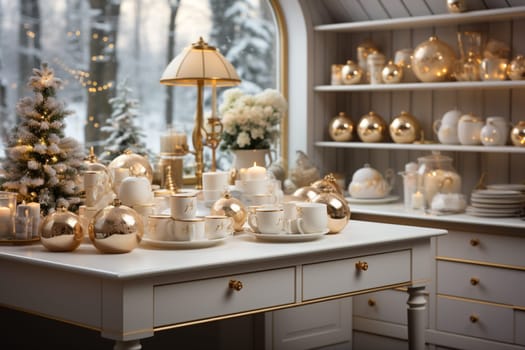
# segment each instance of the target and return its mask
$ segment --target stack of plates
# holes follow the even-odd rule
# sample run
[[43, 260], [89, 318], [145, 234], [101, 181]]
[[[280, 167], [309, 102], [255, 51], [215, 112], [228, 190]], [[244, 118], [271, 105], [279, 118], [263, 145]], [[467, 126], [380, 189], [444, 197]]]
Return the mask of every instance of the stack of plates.
[[524, 214], [525, 204], [525, 195], [522, 191], [499, 189], [489, 189], [485, 190], [478, 190], [471, 193], [471, 206], [467, 207], [466, 213], [468, 214], [481, 217], [510, 217], [521, 216]]

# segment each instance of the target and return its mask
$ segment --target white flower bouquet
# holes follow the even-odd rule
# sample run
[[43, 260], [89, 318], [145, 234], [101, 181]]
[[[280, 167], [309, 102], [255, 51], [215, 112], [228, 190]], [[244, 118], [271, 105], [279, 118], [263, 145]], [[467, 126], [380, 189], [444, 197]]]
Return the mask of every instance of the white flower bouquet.
[[272, 89], [267, 89], [255, 95], [250, 95], [244, 94], [238, 87], [224, 92], [223, 97], [223, 103], [219, 106], [219, 111], [222, 117], [223, 130], [221, 148], [222, 150], [253, 149], [268, 149], [280, 134], [280, 122], [287, 109], [287, 102], [279, 91]]

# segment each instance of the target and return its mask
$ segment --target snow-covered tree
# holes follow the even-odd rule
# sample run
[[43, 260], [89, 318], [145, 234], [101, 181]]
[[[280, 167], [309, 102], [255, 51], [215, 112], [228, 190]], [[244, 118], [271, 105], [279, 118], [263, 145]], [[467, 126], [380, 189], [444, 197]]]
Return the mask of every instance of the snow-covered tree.
[[1, 186], [6, 190], [18, 193], [18, 201], [39, 202], [42, 211], [45, 215], [59, 207], [64, 207], [75, 212], [81, 203], [79, 181], [80, 171], [83, 165], [84, 154], [82, 148], [77, 141], [64, 135], [65, 126], [64, 118], [72, 113], [66, 109], [65, 105], [56, 98], [56, 90], [60, 88], [62, 81], [54, 75], [54, 71], [44, 62], [39, 69], [33, 69], [33, 74], [30, 78], [28, 85], [34, 91], [34, 96], [20, 99], [15, 109], [21, 121], [13, 130], [8, 141], [6, 152], [6, 159], [3, 164], [6, 175], [6, 181]]
[[216, 44], [223, 54], [232, 64], [235, 68], [242, 81], [242, 88], [245, 92], [256, 93], [267, 88], [275, 87], [275, 74], [267, 74], [269, 66], [273, 66], [275, 51], [275, 27], [271, 21], [256, 14], [262, 12], [257, 10], [252, 2], [243, 0], [210, 0], [213, 17], [213, 24], [210, 42]]
[[99, 158], [102, 161], [110, 161], [121, 154], [128, 149], [138, 154], [148, 156], [151, 155], [143, 140], [146, 136], [135, 123], [139, 116], [139, 102], [131, 96], [132, 91], [126, 79], [117, 86], [117, 95], [109, 100], [112, 110], [111, 116], [107, 119], [106, 123], [100, 130], [110, 135], [101, 142], [103, 152]]

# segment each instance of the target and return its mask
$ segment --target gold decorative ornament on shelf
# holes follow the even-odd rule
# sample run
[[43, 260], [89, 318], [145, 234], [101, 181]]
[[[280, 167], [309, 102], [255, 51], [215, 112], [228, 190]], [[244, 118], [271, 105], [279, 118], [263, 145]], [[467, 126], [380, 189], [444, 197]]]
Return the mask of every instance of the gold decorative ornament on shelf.
[[354, 125], [353, 121], [347, 116], [345, 112], [339, 112], [339, 114], [330, 120], [328, 131], [330, 136], [333, 141], [342, 142], [351, 141], [353, 137]]
[[62, 207], [45, 217], [41, 225], [40, 230], [41, 243], [49, 250], [57, 252], [72, 251], [78, 248], [83, 238], [83, 231], [79, 216], [66, 210], [66, 208]]
[[383, 118], [372, 110], [367, 114], [362, 116], [357, 126], [357, 133], [361, 141], [366, 142], [382, 142], [384, 138], [387, 128], [386, 124]]

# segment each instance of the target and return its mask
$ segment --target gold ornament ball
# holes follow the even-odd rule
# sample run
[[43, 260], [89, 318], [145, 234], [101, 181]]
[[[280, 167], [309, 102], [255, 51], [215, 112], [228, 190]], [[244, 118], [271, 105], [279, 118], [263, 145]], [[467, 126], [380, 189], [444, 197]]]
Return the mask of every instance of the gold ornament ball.
[[525, 121], [519, 121], [512, 129], [510, 135], [511, 140], [514, 146], [525, 147]]
[[396, 64], [391, 61], [389, 61], [385, 66], [382, 71], [382, 79], [384, 83], [389, 84], [393, 84], [401, 82], [401, 81], [403, 77], [403, 70], [402, 66]]
[[334, 192], [327, 188], [324, 190], [311, 200], [312, 202], [319, 203], [323, 203], [327, 205], [328, 225], [329, 233], [337, 233], [344, 229], [347, 224], [349, 220], [351, 215], [350, 208], [347, 203], [345, 199], [340, 195]]
[[508, 77], [512, 80], [525, 80], [525, 56], [521, 55], [517, 55], [510, 63], [507, 68], [507, 73]]
[[242, 231], [247, 219], [247, 211], [244, 204], [239, 200], [231, 196], [230, 192], [226, 192], [223, 197], [216, 201], [212, 206], [210, 210], [211, 215], [225, 215], [229, 217], [233, 218], [234, 224], [234, 230], [237, 232]]
[[110, 205], [98, 211], [90, 222], [88, 230], [90, 239], [95, 247], [103, 253], [126, 253], [131, 251], [137, 247], [141, 241], [144, 231], [144, 224], [141, 216], [133, 209], [121, 204], [119, 200], [115, 199], [113, 205]]
[[131, 176], [139, 176], [146, 177], [149, 181], [151, 183], [153, 179], [153, 169], [150, 163], [147, 158], [141, 155], [134, 153], [127, 149], [124, 153], [118, 156], [109, 163], [108, 168], [113, 175], [115, 169], [120, 168], [128, 168]]
[[57, 252], [66, 251], [72, 251], [78, 248], [83, 238], [83, 229], [78, 215], [68, 211], [63, 206], [56, 211], [46, 216], [40, 226], [40, 232], [41, 242], [48, 250]]
[[344, 64], [341, 70], [342, 82], [342, 83], [346, 85], [356, 84], [360, 82], [362, 77], [362, 69], [354, 62], [350, 60], [348, 60], [345, 65]]
[[466, 11], [467, 7], [466, 6], [466, 0], [447, 0], [446, 3], [448, 12], [453, 13], [460, 13]]
[[347, 116], [345, 112], [340, 112], [336, 117], [332, 118], [329, 124], [329, 134], [332, 140], [339, 142], [344, 142], [352, 140], [353, 135], [354, 125], [351, 119]]
[[359, 122], [357, 128], [357, 132], [359, 137], [361, 141], [366, 142], [381, 142], [383, 139], [386, 132], [387, 127], [385, 122], [383, 118], [379, 115], [372, 111], [362, 117]]
[[330, 173], [330, 174], [327, 175], [322, 179], [316, 181], [310, 186], [316, 189], [320, 192], [333, 192], [338, 194], [342, 196], [343, 194], [343, 189], [341, 189], [334, 175]]
[[303, 186], [294, 191], [295, 192], [291, 195], [293, 196], [295, 200], [303, 201], [307, 201], [311, 200], [319, 194], [319, 190], [316, 188], [312, 186]]
[[404, 111], [402, 111], [400, 115], [396, 116], [391, 123], [389, 127], [390, 136], [395, 143], [412, 143], [417, 140], [421, 132], [420, 124], [416, 118], [412, 115]]
[[447, 44], [436, 37], [432, 36], [426, 41], [420, 44], [415, 48], [412, 63], [413, 71], [418, 78], [423, 82], [438, 82], [450, 80], [456, 61], [456, 57], [452, 48]]

